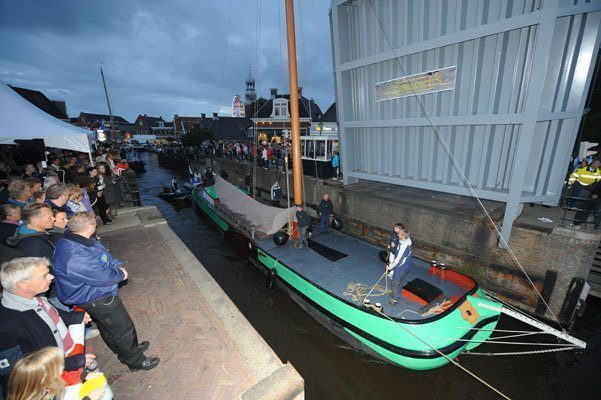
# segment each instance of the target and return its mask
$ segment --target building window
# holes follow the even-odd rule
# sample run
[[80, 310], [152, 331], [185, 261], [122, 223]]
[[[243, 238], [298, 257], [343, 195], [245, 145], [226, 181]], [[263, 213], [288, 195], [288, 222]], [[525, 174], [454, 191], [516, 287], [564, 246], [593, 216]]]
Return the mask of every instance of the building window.
[[280, 98], [278, 99], [274, 99], [273, 102], [273, 107], [272, 118], [278, 118], [289, 117], [288, 104], [288, 100]]

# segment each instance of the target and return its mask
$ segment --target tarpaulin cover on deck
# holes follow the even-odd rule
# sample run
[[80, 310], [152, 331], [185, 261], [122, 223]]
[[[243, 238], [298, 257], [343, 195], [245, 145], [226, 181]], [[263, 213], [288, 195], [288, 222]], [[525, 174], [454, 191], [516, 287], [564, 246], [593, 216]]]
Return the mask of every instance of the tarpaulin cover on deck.
[[269, 206], [258, 202], [241, 191], [236, 187], [216, 175], [214, 188], [220, 202], [233, 212], [240, 215], [254, 227], [256, 231], [263, 232], [267, 234], [273, 234], [279, 230], [290, 221], [296, 221], [295, 212], [294, 207], [285, 209]]
[[0, 80], [0, 144], [15, 144], [14, 140], [21, 140], [44, 139], [45, 146], [90, 153], [90, 146], [88, 137], [89, 131], [71, 125], [54, 117], [39, 109], [18, 94], [7, 85]]

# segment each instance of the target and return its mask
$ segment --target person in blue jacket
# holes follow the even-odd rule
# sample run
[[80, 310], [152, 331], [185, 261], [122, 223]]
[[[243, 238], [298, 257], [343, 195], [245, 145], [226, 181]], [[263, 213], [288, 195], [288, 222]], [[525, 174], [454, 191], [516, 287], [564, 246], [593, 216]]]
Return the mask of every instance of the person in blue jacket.
[[157, 366], [160, 361], [158, 357], [145, 357], [144, 352], [149, 346], [149, 342], [138, 343], [137, 332], [129, 314], [118, 295], [118, 283], [128, 279], [128, 273], [120, 260], [113, 258], [106, 248], [94, 237], [96, 229], [96, 219], [93, 212], [81, 212], [73, 215], [69, 221], [69, 229], [57, 243], [54, 255], [54, 270], [56, 290], [60, 302], [69, 305], [77, 305], [85, 310], [96, 323], [102, 337], [107, 345], [130, 370], [148, 370]]
[[335, 171], [336, 176], [334, 178], [336, 181], [339, 177], [340, 164], [339, 153], [337, 152], [335, 152], [331, 160], [331, 162], [332, 166]]
[[412, 242], [409, 236], [409, 231], [405, 228], [399, 228], [397, 233], [398, 237], [398, 241], [391, 250], [389, 262], [386, 268], [390, 278], [392, 279], [392, 297], [388, 305], [395, 305], [401, 297], [401, 290], [403, 281], [410, 271], [412, 267]]

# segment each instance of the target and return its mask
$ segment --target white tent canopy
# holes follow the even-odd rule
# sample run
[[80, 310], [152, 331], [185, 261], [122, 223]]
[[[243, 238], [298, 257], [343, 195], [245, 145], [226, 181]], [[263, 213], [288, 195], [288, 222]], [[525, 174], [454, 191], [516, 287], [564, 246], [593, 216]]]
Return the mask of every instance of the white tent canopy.
[[21, 96], [0, 80], [0, 144], [15, 144], [14, 140], [20, 140], [43, 139], [46, 147], [51, 147], [90, 153], [90, 142], [88, 138], [89, 131], [71, 125], [54, 117], [39, 109]]

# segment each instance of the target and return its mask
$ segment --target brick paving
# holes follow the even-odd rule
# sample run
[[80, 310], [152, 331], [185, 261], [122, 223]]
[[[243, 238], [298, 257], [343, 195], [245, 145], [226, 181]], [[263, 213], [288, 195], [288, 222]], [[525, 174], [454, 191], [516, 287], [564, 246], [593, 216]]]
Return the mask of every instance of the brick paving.
[[120, 400], [139, 399], [229, 399], [237, 397], [254, 384], [251, 372], [234, 344], [229, 340], [220, 320], [216, 319], [210, 307], [198, 301], [198, 288], [186, 270], [175, 258], [155, 228], [137, 228], [102, 234], [102, 242], [108, 245], [112, 254], [126, 263], [130, 281], [120, 289], [120, 294], [135, 324], [140, 341], [149, 340], [151, 344], [147, 356], [159, 356], [162, 360], [158, 367], [150, 371], [130, 372], [106, 346], [100, 336], [88, 342], [88, 351], [96, 354], [100, 368], [108, 378], [116, 398]]

